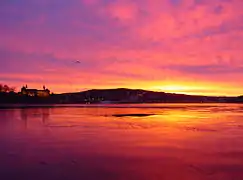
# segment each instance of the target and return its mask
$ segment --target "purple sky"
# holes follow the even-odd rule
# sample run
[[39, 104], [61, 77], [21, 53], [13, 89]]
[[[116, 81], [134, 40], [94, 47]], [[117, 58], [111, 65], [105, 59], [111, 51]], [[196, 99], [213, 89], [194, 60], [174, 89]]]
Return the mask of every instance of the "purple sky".
[[137, 88], [194, 94], [238, 95], [243, 94], [243, 19], [243, 0], [64, 0], [1, 0], [0, 5], [0, 69], [0, 83], [5, 83], [20, 88], [24, 83], [34, 88], [41, 88], [43, 84], [55, 92], [78, 91], [91, 88], [114, 88], [118, 87]]

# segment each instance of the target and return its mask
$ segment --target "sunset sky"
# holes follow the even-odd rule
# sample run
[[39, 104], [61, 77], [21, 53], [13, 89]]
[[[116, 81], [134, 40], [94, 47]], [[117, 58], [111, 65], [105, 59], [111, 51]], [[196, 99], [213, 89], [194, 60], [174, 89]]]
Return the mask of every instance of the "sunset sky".
[[192, 94], [219, 95], [243, 95], [243, 0], [0, 0], [0, 82], [19, 88], [25, 84], [33, 88], [41, 88], [44, 84], [53, 92], [69, 92], [95, 88], [115, 88], [119, 87], [147, 89], [151, 90]]

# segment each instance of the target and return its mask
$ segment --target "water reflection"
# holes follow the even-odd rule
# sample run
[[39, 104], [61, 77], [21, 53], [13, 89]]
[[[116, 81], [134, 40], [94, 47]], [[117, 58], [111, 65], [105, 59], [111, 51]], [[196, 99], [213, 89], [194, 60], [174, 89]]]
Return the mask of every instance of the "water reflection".
[[21, 108], [20, 111], [21, 121], [22, 121], [25, 128], [27, 129], [28, 127], [28, 121], [31, 121], [37, 117], [39, 119], [40, 119], [43, 125], [48, 125], [49, 118], [50, 114], [50, 110], [52, 109], [49, 108]]
[[[243, 134], [242, 127], [243, 105], [222, 104], [218, 105], [178, 105], [158, 105], [146, 107], [132, 104], [129, 108], [116, 107], [89, 107], [25, 108], [0, 111], [0, 159], [0, 179], [43, 179], [47, 180], [56, 179], [103, 179], [107, 180], [116, 179], [132, 180], [163, 179], [214, 180], [243, 179], [243, 146], [242, 142]], [[25, 131], [21, 130], [24, 125]]]

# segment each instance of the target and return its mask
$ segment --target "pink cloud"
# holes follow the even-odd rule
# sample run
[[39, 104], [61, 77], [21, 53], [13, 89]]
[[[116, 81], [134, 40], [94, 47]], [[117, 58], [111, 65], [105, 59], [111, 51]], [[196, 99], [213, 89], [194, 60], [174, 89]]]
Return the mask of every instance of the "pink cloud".
[[[162, 84], [166, 82], [175, 83], [200, 81], [202, 84], [206, 82], [216, 84], [231, 84], [236, 90], [242, 75], [239, 71], [242, 65], [243, 55], [242, 51], [243, 41], [243, 27], [241, 22], [243, 17], [241, 0], [223, 1], [218, 0], [212, 1], [207, 0], [203, 1], [185, 0], [174, 2], [167, 0], [136, 0], [116, 1], [94, 0], [74, 0], [76, 1], [59, 3], [54, 0], [52, 6], [49, 1], [37, 1], [33, 3], [24, 0], [22, 6], [8, 1], [2, 10], [5, 18], [1, 25], [0, 33], [1, 37], [0, 49], [9, 53], [0, 53], [1, 63], [9, 72], [0, 72], [0, 78], [17, 82], [27, 81], [37, 85], [29, 79], [30, 75], [36, 78], [41, 85], [40, 77], [56, 87], [59, 92], [72, 78], [72, 83], [75, 88], [79, 86], [92, 87], [115, 87], [120, 86], [145, 88], [155, 84]], [[20, 67], [29, 63], [35, 73], [30, 72]], [[224, 67], [229, 67], [229, 71], [222, 71]], [[78, 59], [81, 64], [72, 64]], [[7, 67], [8, 62], [16, 63]], [[20, 55], [13, 56], [18, 51]]]
[[87, 5], [96, 5], [101, 1], [99, 0], [81, 0], [81, 2]]
[[105, 11], [113, 18], [117, 19], [123, 22], [124, 21], [134, 20], [138, 15], [138, 8], [135, 3], [134, 3], [131, 1], [124, 1], [118, 0], [120, 1], [117, 1], [108, 5], [109, 6], [105, 7]]

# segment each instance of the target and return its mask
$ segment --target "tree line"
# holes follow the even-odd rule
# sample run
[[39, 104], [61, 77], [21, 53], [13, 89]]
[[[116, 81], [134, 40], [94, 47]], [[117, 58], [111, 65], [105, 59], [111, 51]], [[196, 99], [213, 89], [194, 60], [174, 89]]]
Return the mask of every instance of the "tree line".
[[0, 84], [0, 92], [4, 93], [8, 93], [15, 92], [16, 91], [16, 87], [11, 87], [5, 84]]

